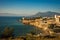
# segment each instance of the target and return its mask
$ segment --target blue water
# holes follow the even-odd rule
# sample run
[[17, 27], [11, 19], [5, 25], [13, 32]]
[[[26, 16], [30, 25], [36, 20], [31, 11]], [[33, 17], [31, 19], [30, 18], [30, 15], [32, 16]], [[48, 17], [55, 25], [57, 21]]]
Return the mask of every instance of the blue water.
[[28, 33], [30, 33], [30, 31], [37, 30], [39, 30], [34, 27], [29, 25], [25, 25], [18, 21], [18, 20], [22, 18], [23, 17], [0, 17], [0, 31], [3, 31], [5, 27], [10, 27], [14, 28], [14, 32], [15, 36], [19, 36], [26, 35]]

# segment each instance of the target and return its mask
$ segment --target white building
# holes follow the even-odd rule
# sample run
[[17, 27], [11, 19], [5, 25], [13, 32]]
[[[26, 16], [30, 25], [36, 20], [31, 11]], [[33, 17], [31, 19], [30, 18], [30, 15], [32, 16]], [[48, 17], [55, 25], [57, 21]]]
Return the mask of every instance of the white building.
[[56, 24], [60, 26], [60, 15], [55, 15], [55, 18]]

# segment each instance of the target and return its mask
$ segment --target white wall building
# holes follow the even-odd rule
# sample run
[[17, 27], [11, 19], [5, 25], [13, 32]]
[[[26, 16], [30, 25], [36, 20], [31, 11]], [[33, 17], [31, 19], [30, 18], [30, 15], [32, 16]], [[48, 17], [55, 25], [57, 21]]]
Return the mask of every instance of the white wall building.
[[60, 15], [55, 15], [55, 18], [56, 24], [60, 26]]

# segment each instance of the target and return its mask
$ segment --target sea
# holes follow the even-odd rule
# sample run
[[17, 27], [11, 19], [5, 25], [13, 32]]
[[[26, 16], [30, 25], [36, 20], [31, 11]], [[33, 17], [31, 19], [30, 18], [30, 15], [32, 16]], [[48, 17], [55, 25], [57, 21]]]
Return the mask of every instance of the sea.
[[32, 31], [36, 31], [34, 32], [39, 33], [40, 30], [39, 29], [35, 27], [30, 25], [26, 25], [19, 21], [20, 19], [21, 21], [22, 17], [14, 17], [16, 16], [12, 17], [4, 16], [0, 16], [0, 33], [5, 30], [3, 29], [6, 27], [10, 27], [14, 28], [14, 32], [12, 32], [16, 35], [14, 36], [25, 36], [26, 34], [31, 32]]

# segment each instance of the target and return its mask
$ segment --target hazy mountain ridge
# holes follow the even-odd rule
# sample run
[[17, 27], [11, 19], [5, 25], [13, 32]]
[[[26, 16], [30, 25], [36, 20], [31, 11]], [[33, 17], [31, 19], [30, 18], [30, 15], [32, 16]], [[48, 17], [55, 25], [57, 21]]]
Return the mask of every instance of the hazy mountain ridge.
[[[60, 15], [60, 13], [48, 11], [46, 12], [39, 12], [34, 15], [29, 16], [32, 17], [39, 16], [46, 17], [50, 17], [56, 15]], [[0, 13], [0, 16], [23, 16], [19, 14], [18, 14], [6, 13]]]
[[60, 15], [60, 13], [48, 11], [49, 12], [39, 12], [32, 16], [38, 16], [47, 17], [45, 16], [50, 17], [56, 15]]
[[0, 16], [20, 16], [20, 14], [16, 14], [10, 13], [0, 13]]

